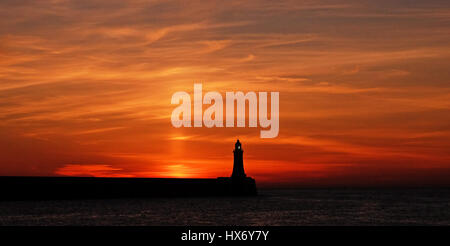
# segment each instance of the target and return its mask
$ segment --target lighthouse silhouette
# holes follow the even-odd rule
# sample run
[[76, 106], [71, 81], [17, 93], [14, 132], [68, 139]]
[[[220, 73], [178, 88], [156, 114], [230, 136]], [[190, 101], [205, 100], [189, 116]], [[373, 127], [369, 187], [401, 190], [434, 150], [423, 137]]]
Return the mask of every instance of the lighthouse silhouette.
[[246, 175], [244, 171], [243, 162], [243, 153], [242, 146], [239, 140], [239, 138], [235, 144], [235, 149], [233, 150], [234, 156], [234, 160], [233, 171], [231, 177], [231, 178], [236, 179], [242, 179], [246, 177]]

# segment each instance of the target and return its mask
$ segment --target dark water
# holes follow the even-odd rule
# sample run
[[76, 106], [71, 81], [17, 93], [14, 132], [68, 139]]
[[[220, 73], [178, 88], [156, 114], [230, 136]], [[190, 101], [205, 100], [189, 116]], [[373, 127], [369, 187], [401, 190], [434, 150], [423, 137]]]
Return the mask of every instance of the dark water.
[[0, 202], [0, 225], [253, 225], [257, 226], [264, 225], [450, 225], [450, 189], [304, 189], [300, 190], [260, 190], [260, 196], [243, 198], [175, 198], [139, 199], [85, 200], [71, 201], [6, 201]]

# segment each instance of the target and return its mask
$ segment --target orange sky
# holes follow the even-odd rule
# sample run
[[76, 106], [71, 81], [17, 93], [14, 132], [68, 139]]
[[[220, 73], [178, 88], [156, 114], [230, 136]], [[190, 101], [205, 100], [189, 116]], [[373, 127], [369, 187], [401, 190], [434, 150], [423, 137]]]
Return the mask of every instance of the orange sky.
[[[43, 0], [1, 0], [0, 5], [0, 170], [0, 175], [53, 175], [171, 177], [214, 177], [231, 175], [232, 151], [237, 136], [243, 142], [245, 171], [261, 184], [332, 185], [391, 185], [450, 184], [450, 5], [448, 1], [284, 1], [189, 1]], [[203, 91], [280, 91], [280, 133], [276, 139], [259, 139], [260, 128], [173, 128], [169, 117], [175, 106], [170, 104], [172, 94], [178, 91], [193, 92], [193, 83], [203, 83]]]

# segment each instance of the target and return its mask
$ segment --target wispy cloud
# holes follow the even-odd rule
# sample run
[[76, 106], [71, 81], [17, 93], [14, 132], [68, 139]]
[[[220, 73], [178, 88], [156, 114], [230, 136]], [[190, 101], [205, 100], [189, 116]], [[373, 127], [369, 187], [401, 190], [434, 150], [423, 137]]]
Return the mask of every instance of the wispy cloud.
[[[333, 175], [333, 171], [356, 175], [349, 169], [363, 165], [389, 170], [395, 165], [404, 168], [417, 166], [415, 159], [426, 162], [430, 168], [441, 167], [448, 158], [449, 102], [450, 93], [448, 68], [450, 59], [449, 5], [444, 1], [425, 1], [406, 4], [401, 1], [255, 1], [145, 1], [139, 0], [117, 1], [85, 1], [55, 0], [29, 1], [3, 0], [0, 4], [0, 121], [0, 147], [2, 174], [20, 174], [23, 166], [23, 173], [74, 175], [125, 175], [145, 176], [171, 173], [178, 176], [225, 175], [230, 164], [230, 145], [237, 136], [249, 144], [246, 159], [251, 171], [264, 177], [272, 171], [261, 161], [265, 158], [282, 166], [279, 178], [288, 171], [310, 170], [315, 175]], [[259, 131], [245, 128], [233, 129], [176, 129], [171, 127], [169, 118], [173, 107], [170, 103], [171, 94], [180, 90], [192, 93], [193, 82], [202, 82], [205, 91], [280, 91], [280, 136], [274, 140], [263, 141], [258, 138]]]

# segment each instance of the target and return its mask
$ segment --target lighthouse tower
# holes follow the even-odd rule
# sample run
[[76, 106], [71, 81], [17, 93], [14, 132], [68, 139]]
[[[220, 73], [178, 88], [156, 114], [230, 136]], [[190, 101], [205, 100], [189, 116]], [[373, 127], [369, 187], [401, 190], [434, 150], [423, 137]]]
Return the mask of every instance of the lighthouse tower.
[[237, 142], [235, 144], [235, 149], [233, 150], [234, 156], [234, 160], [233, 171], [231, 177], [234, 179], [238, 179], [245, 178], [246, 176], [243, 165], [243, 152], [241, 144], [238, 139]]

